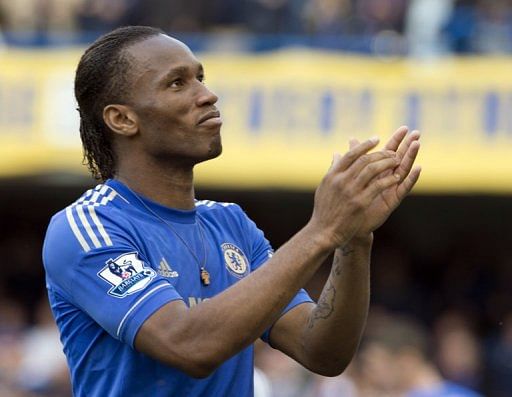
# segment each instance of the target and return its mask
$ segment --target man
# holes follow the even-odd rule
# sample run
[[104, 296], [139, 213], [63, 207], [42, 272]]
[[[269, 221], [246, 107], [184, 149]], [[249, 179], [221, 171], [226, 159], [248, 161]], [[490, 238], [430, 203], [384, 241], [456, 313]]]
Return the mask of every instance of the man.
[[[419, 147], [419, 134], [400, 127], [383, 150], [370, 153], [379, 140], [351, 141], [351, 150], [343, 156], [335, 155], [331, 167], [316, 192], [313, 215], [306, 226], [274, 253], [262, 233], [237, 205], [194, 200], [193, 166], [221, 154], [220, 130], [222, 122], [216, 106], [217, 98], [204, 84], [204, 69], [189, 49], [182, 43], [151, 27], [120, 28], [98, 39], [82, 56], [76, 72], [75, 89], [81, 120], [80, 130], [86, 158], [93, 173], [104, 182], [52, 218], [46, 237], [43, 254], [50, 302], [60, 331], [76, 396], [252, 396], [253, 362], [252, 343], [260, 337], [316, 373], [338, 375], [350, 361], [358, 345], [367, 312], [369, 296], [369, 260], [373, 230], [381, 225], [418, 180], [419, 168], [411, 169]], [[331, 252], [336, 250], [333, 269], [317, 305], [301, 289]]]

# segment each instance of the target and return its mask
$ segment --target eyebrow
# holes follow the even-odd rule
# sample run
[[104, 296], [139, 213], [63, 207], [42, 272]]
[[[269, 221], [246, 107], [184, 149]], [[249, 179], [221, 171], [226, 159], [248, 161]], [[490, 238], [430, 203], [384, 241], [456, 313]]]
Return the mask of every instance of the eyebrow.
[[[161, 80], [161, 82], [165, 82], [169, 79], [175, 76], [185, 75], [189, 73], [194, 69], [189, 66], [177, 66], [170, 69]], [[204, 69], [202, 64], [201, 63], [197, 63], [196, 65], [195, 63], [195, 69], [200, 73], [204, 73]]]

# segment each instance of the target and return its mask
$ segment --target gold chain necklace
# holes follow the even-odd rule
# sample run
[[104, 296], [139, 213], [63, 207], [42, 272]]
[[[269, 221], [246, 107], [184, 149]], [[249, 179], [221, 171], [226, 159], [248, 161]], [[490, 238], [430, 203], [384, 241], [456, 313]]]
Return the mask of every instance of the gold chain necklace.
[[196, 215], [197, 223], [201, 239], [201, 243], [203, 248], [203, 262], [202, 266], [199, 259], [195, 253], [190, 247], [187, 243], [185, 239], [177, 232], [173, 226], [149, 207], [135, 192], [125, 185], [137, 199], [146, 210], [169, 228], [187, 249], [196, 262], [199, 268], [200, 278], [202, 284], [206, 286], [210, 285], [210, 273], [206, 270], [206, 265], [208, 254], [207, 247], [205, 241], [204, 230], [201, 219], [199, 214], [197, 212]]

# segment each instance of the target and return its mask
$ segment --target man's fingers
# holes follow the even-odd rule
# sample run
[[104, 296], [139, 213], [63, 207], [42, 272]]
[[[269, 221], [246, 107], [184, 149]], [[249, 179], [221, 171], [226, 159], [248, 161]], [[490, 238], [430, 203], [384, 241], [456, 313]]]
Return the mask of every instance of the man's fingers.
[[359, 175], [365, 168], [370, 166], [370, 170], [375, 166], [370, 164], [375, 162], [386, 159], [393, 159], [395, 168], [399, 165], [399, 160], [395, 152], [391, 151], [384, 150], [380, 150], [375, 152], [363, 154], [347, 169], [347, 173], [354, 178], [358, 177]]
[[397, 196], [400, 201], [410, 192], [418, 180], [421, 172], [421, 167], [419, 166], [415, 166], [405, 180], [398, 186], [397, 191]]
[[349, 141], [349, 150], [352, 149], [353, 149], [358, 145], [361, 143], [357, 140], [358, 139], [352, 138]]
[[413, 141], [410, 145], [407, 152], [402, 156], [400, 156], [401, 160], [400, 163], [395, 172], [399, 175], [401, 180], [404, 180], [410, 172], [415, 161], [420, 148], [420, 144], [419, 141]]
[[393, 186], [399, 183], [399, 179], [396, 174], [392, 174], [382, 178], [376, 179], [368, 185], [367, 189], [367, 193], [369, 194], [372, 201], [381, 193]]
[[400, 158], [403, 158], [406, 154], [413, 142], [414, 142], [418, 141], [420, 137], [420, 133], [418, 130], [414, 130], [409, 134], [408, 135], [405, 140], [396, 151]]
[[[370, 163], [365, 166], [361, 171], [356, 174], [358, 182], [363, 188], [371, 181], [385, 171], [392, 170], [398, 165], [398, 161], [394, 153], [392, 157], [384, 157]], [[376, 155], [383, 152], [372, 153], [372, 154], [367, 156]], [[400, 179], [395, 177], [398, 181]]]
[[402, 142], [407, 134], [408, 130], [408, 126], [400, 126], [395, 132], [387, 143], [384, 148], [386, 150], [391, 150], [396, 152]]
[[359, 144], [357, 144], [346, 153], [341, 159], [333, 168], [333, 170], [338, 171], [344, 171], [361, 156], [377, 146], [379, 142], [379, 138], [373, 137]]

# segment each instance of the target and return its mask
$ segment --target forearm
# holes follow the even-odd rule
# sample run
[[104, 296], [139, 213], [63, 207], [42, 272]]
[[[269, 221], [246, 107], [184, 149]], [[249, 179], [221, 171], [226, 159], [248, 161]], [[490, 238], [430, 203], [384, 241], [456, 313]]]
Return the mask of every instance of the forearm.
[[352, 358], [358, 346], [365, 325], [369, 303], [369, 270], [371, 247], [373, 238], [371, 235], [366, 239], [350, 242], [343, 247], [336, 250], [330, 275], [322, 292], [317, 305], [311, 312], [303, 333], [303, 341], [305, 360], [311, 368], [316, 368], [327, 374], [331, 373], [336, 374], [346, 367]]
[[[303, 285], [309, 280], [332, 250], [330, 246], [321, 241], [317, 232], [306, 226], [276, 252], [271, 259], [256, 271], [213, 298], [204, 301], [200, 304], [189, 309], [183, 304], [158, 322], [154, 323], [153, 327], [166, 327], [167, 331], [157, 343], [153, 339], [149, 341], [139, 340], [137, 348], [171, 365], [180, 367], [180, 363], [196, 363], [198, 368], [207, 368], [206, 373], [256, 340], [279, 316], [284, 308]], [[147, 335], [158, 334], [150, 331]]]

